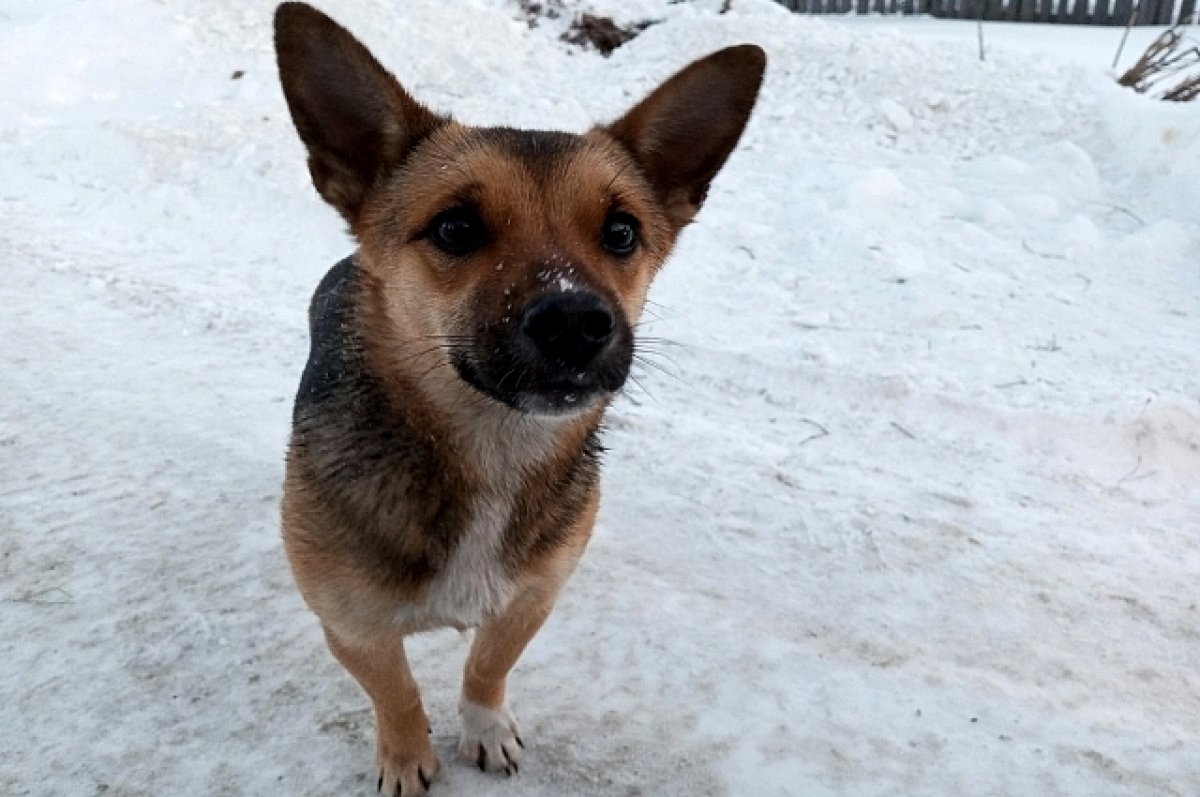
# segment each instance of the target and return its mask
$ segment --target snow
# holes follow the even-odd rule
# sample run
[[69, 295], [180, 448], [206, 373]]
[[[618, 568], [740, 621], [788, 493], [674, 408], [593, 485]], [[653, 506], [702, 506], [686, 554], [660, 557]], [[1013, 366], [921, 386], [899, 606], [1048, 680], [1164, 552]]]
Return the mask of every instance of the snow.
[[[623, 21], [662, 19], [607, 60], [558, 42], [559, 21], [531, 29], [504, 0], [328, 0], [323, 7], [361, 36], [419, 97], [468, 121], [576, 129], [615, 115], [688, 60], [725, 44], [755, 40], [771, 53], [767, 85], [746, 137], [653, 290], [644, 366], [611, 415], [605, 496], [595, 539], [551, 619], [517, 667], [509, 694], [529, 748], [518, 778], [498, 779], [457, 760], [457, 677], [469, 638], [449, 631], [420, 637], [409, 648], [444, 766], [435, 795], [1192, 795], [1200, 793], [1200, 332], [1200, 107], [1158, 103], [1113, 85], [1109, 71], [1118, 31], [989, 23], [987, 61], [978, 62], [974, 27], [946, 21], [796, 17], [763, 0], [738, 0], [725, 16], [711, 3], [594, 2]], [[21, 0], [0, 12], [0, 364], [0, 794], [369, 794], [374, 785], [371, 719], [364, 696], [331, 657], [292, 584], [278, 544], [278, 503], [291, 396], [306, 353], [305, 304], [320, 275], [351, 248], [337, 217], [312, 191], [272, 66], [269, 1], [162, 4], [150, 0]], [[1137, 30], [1123, 60], [1131, 60], [1151, 33]]]

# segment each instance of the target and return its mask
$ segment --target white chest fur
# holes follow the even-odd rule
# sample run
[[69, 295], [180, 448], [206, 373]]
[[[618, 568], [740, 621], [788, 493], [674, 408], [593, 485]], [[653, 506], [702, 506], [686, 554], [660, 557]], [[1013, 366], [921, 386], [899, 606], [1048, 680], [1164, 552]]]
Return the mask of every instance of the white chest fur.
[[395, 623], [418, 631], [448, 626], [463, 629], [478, 626], [490, 615], [500, 612], [513, 597], [515, 587], [505, 565], [502, 547], [515, 502], [529, 468], [546, 457], [552, 449], [560, 420], [519, 418], [514, 422], [508, 410], [501, 413], [477, 413], [460, 420], [461, 449], [473, 460], [487, 485], [472, 500], [470, 519], [445, 566], [429, 583], [421, 599], [397, 607]]
[[513, 597], [513, 583], [505, 568], [502, 550], [503, 535], [511, 517], [512, 497], [491, 495], [478, 497], [472, 510], [471, 521], [463, 532], [447, 564], [429, 583], [421, 600], [402, 604], [397, 611], [394, 619], [397, 624], [418, 630], [449, 626], [461, 629], [479, 626], [487, 616], [501, 611]]

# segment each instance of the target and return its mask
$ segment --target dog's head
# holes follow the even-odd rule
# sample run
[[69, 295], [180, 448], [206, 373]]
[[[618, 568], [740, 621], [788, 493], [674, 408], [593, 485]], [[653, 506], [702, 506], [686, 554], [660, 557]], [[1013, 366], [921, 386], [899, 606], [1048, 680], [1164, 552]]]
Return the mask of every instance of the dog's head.
[[393, 350], [392, 367], [418, 376], [444, 365], [474, 390], [522, 412], [563, 415], [588, 408], [621, 388], [630, 370], [636, 325], [650, 281], [669, 254], [679, 232], [699, 210], [710, 183], [737, 142], [753, 107], [766, 62], [762, 50], [752, 44], [728, 48], [689, 65], [614, 123], [583, 134], [463, 126], [418, 104], [351, 34], [320, 12], [302, 3], [285, 3], [276, 11], [275, 40], [282, 85], [297, 130], [309, 153], [309, 169], [318, 192], [344, 216], [360, 245], [360, 261]]

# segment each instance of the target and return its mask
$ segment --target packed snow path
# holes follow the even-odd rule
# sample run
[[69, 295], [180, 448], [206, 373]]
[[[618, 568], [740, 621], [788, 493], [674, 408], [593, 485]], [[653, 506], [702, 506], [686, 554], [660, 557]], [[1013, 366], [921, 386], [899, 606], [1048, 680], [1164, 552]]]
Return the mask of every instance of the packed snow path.
[[[1200, 795], [1200, 106], [1167, 106], [1114, 87], [1105, 73], [1118, 32], [1060, 28], [1061, 58], [1034, 54], [1002, 25], [982, 65], [969, 28], [793, 17], [764, 0], [740, 0], [722, 17], [713, 3], [608, 2], [626, 18], [664, 19], [606, 60], [560, 44], [554, 22], [529, 30], [501, 0], [328, 0], [323, 7], [361, 36], [420, 98], [467, 121], [575, 129], [614, 116], [687, 60], [732, 42], [758, 41], [772, 58], [763, 98], [748, 133], [652, 294], [649, 364], [611, 414], [605, 497], [596, 538], [551, 620], [514, 672], [511, 695], [531, 748], [519, 778], [494, 780], [455, 760], [457, 675], [469, 640], [450, 631], [419, 638], [411, 653], [445, 767], [435, 795]], [[0, 570], [0, 795], [371, 794], [372, 722], [364, 696], [330, 656], [290, 580], [278, 543], [278, 500], [290, 401], [306, 353], [305, 304], [319, 276], [351, 247], [335, 215], [313, 192], [277, 84], [269, 39], [272, 2], [21, 1], [0, 12]]]

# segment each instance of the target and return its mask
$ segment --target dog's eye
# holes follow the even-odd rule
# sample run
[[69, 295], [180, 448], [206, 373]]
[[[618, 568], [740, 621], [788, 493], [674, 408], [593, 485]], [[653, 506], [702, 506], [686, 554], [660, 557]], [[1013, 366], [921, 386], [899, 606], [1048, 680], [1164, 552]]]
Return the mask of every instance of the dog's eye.
[[626, 256], [632, 253], [638, 244], [638, 221], [628, 213], [617, 212], [609, 215], [606, 219], [602, 228], [602, 246], [616, 256]]
[[481, 219], [472, 211], [462, 208], [458, 208], [445, 211], [436, 216], [430, 226], [428, 234], [433, 244], [446, 253], [459, 256], [467, 254], [481, 247], [486, 241], [486, 229]]

